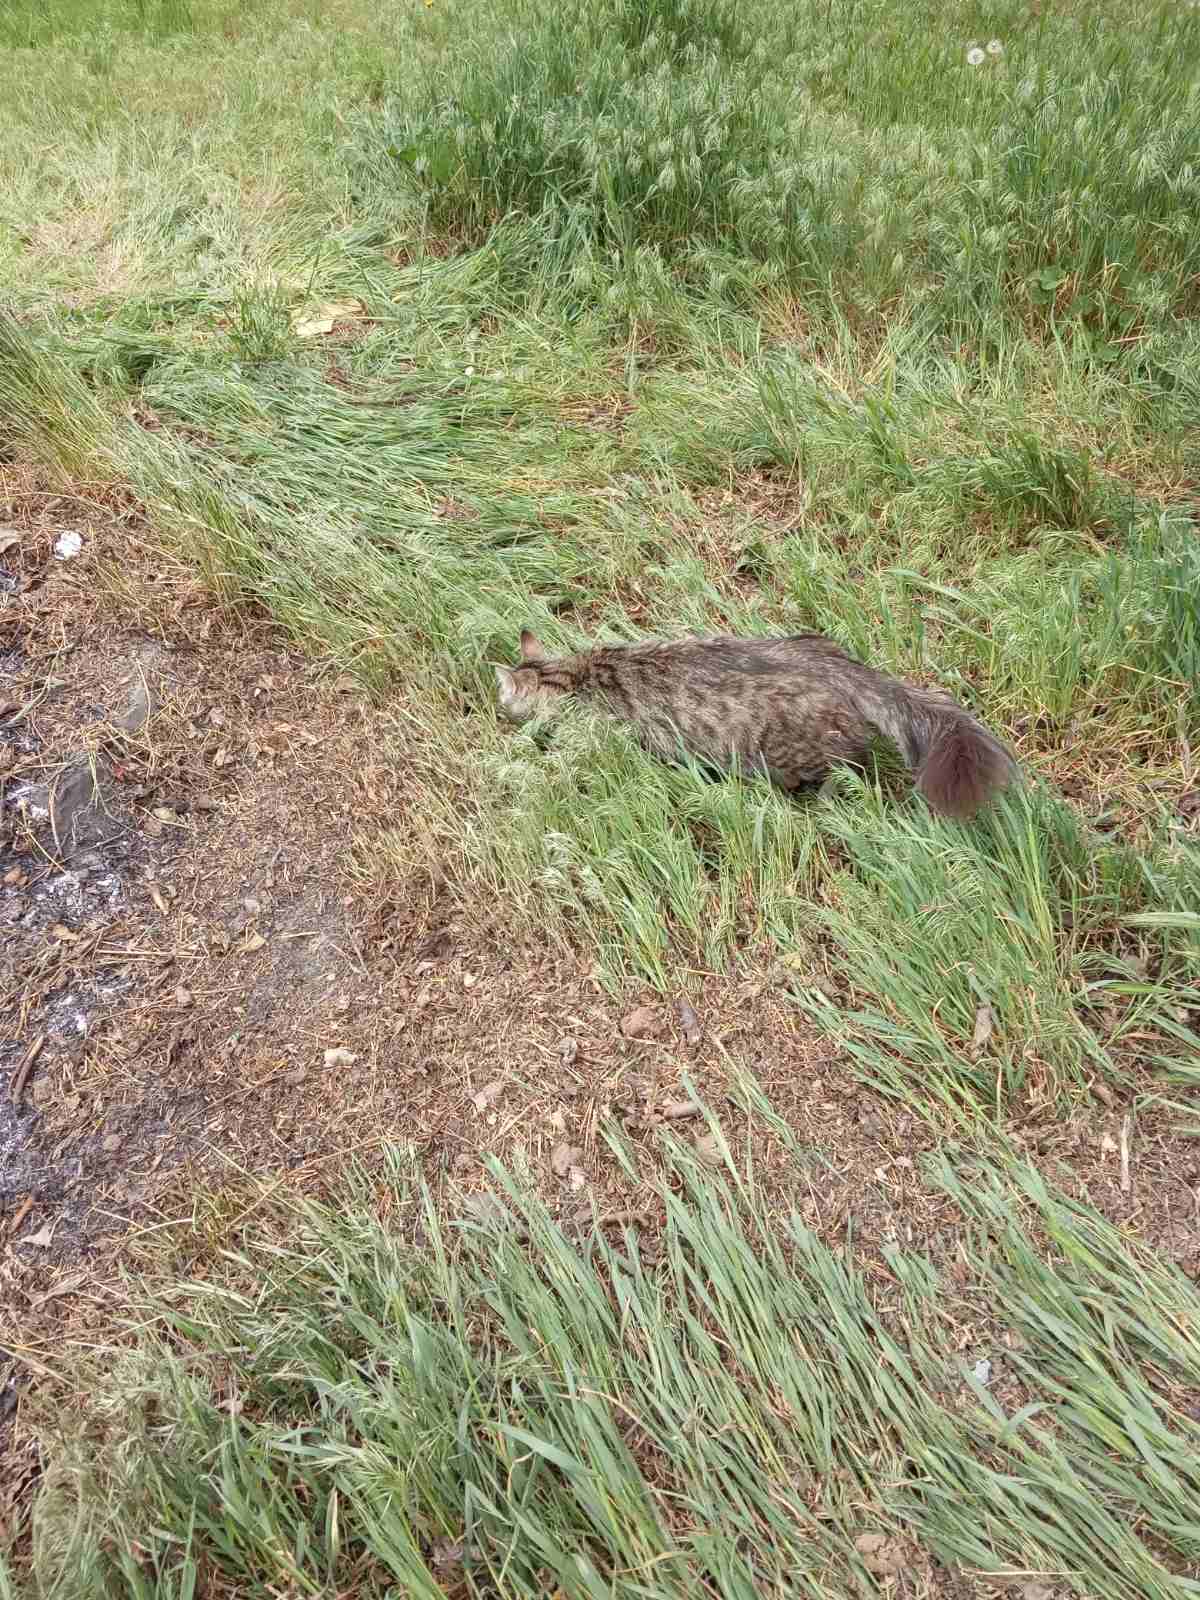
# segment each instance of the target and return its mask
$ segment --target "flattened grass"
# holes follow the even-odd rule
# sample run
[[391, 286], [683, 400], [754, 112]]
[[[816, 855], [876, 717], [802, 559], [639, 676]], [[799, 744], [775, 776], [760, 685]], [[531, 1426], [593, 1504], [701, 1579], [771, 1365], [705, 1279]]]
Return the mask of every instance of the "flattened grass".
[[[245, 1227], [202, 1280], [138, 1291], [130, 1337], [71, 1365], [68, 1380], [88, 1396], [82, 1407], [43, 1406], [40, 1425], [53, 1447], [34, 1551], [39, 1592], [69, 1598], [293, 1591], [436, 1594], [451, 1580], [468, 1595], [565, 1593], [622, 1597], [791, 1592], [837, 1597], [890, 1593], [898, 1570], [919, 1584], [954, 1574], [1064, 1582], [1073, 1593], [1176, 1600], [1194, 1592], [1199, 1541], [1194, 1400], [1200, 1380], [1197, 1289], [1082, 1204], [1065, 1199], [1023, 1162], [937, 1158], [924, 1178], [958, 1212], [974, 1268], [966, 1283], [917, 1249], [885, 1244], [874, 1282], [841, 1250], [824, 1246], [796, 1215], [774, 1214], [748, 1174], [718, 1180], [679, 1149], [656, 1187], [665, 1226], [653, 1260], [636, 1228], [568, 1237], [512, 1178], [492, 1174], [513, 1224], [447, 1223], [402, 1157], [394, 1160], [387, 1201], [397, 1227], [423, 1235], [419, 1251], [378, 1220], [379, 1175], [359, 1181], [343, 1205], [297, 1207], [281, 1249], [276, 1228]], [[795, 1182], [804, 1183], [812, 1154], [795, 1152]]]

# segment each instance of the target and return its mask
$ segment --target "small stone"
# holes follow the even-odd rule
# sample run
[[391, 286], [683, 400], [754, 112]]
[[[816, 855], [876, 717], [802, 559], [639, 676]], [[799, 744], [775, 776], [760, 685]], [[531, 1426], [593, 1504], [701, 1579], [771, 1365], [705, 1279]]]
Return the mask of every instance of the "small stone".
[[703, 1029], [698, 1014], [688, 999], [684, 997], [678, 1001], [678, 1012], [680, 1025], [686, 1044], [692, 1049], [702, 1041]]
[[622, 1034], [629, 1039], [638, 1040], [653, 1039], [659, 1033], [661, 1026], [661, 1019], [657, 1010], [650, 1006], [641, 1006], [636, 1008], [622, 1019], [620, 1026]]
[[494, 1104], [500, 1097], [504, 1090], [505, 1084], [504, 1079], [496, 1079], [486, 1085], [471, 1098], [477, 1113], [481, 1114]]
[[155, 708], [152, 695], [144, 682], [139, 681], [131, 686], [128, 695], [125, 710], [113, 719], [115, 725], [129, 733], [136, 733], [146, 724]]
[[902, 1547], [898, 1541], [877, 1533], [861, 1534], [854, 1542], [854, 1547], [869, 1572], [885, 1579], [892, 1578], [905, 1569], [906, 1563]]
[[577, 1166], [583, 1152], [581, 1148], [562, 1142], [555, 1147], [551, 1155], [551, 1166], [554, 1174], [560, 1178], [567, 1178], [573, 1167]]
[[81, 757], [68, 764], [58, 775], [51, 788], [50, 805], [54, 835], [63, 849], [92, 846], [113, 827], [97, 783], [104, 771], [100, 762]]
[[724, 1156], [720, 1140], [714, 1133], [710, 1132], [696, 1137], [694, 1144], [695, 1153], [703, 1165], [716, 1169], [724, 1166]]

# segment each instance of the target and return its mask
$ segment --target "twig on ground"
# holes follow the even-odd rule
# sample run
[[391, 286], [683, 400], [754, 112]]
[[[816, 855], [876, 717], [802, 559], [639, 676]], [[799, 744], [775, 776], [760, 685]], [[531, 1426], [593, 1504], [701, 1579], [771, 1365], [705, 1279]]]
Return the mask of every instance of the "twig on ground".
[[9, 1087], [10, 1099], [14, 1105], [19, 1104], [31, 1072], [45, 1043], [45, 1033], [41, 1033], [31, 1042], [11, 1078]]

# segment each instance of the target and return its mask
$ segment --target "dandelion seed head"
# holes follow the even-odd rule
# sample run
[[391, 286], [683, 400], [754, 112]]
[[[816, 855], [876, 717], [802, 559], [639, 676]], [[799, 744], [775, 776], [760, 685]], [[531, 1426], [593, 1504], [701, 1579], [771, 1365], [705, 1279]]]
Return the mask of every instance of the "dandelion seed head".
[[985, 51], [976, 45], [972, 45], [966, 52], [966, 60], [968, 65], [975, 67], [982, 65], [986, 58]]

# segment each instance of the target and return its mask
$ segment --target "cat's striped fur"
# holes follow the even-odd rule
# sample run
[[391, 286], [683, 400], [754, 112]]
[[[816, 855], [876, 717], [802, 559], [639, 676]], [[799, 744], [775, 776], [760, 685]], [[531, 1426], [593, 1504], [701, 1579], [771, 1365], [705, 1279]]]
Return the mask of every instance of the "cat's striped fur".
[[763, 773], [784, 790], [795, 790], [821, 780], [835, 764], [860, 762], [876, 735], [892, 741], [914, 774], [916, 785], [933, 810], [952, 817], [968, 817], [1008, 782], [1016, 768], [1007, 748], [947, 694], [910, 685], [853, 660], [829, 639], [811, 633], [778, 638], [709, 637], [601, 648], [551, 659], [533, 633], [521, 634], [521, 662], [514, 668], [496, 667], [500, 707], [513, 720], [522, 721], [567, 697], [588, 703], [634, 727], [649, 751], [670, 760], [682, 752], [725, 769], [737, 762], [743, 771]]

